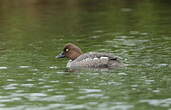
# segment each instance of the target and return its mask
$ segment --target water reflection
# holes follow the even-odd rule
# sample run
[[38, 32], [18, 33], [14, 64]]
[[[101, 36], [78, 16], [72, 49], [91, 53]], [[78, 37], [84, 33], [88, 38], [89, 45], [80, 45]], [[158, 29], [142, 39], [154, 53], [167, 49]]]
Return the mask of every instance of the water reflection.
[[[102, 110], [107, 109], [112, 110], [119, 109], [123, 110], [134, 109], [169, 109], [170, 105], [170, 86], [171, 82], [170, 77], [171, 62], [170, 53], [171, 46], [170, 29], [171, 29], [170, 0], [163, 1], [159, 0], [154, 1], [150, 0], [134, 0], [130, 1], [126, 0], [109, 0], [105, 1], [89, 0], [76, 0], [72, 1], [68, 0], [17, 0], [13, 1], [5, 0], [0, 0], [0, 83], [0, 109], [6, 110], [13, 109], [21, 110], [26, 109], [58, 109], [62, 110], [75, 109], [93, 109]], [[109, 52], [122, 57], [124, 63], [129, 65], [127, 67], [110, 70], [88, 70], [70, 71], [65, 68], [67, 60], [57, 60], [53, 57], [60, 52], [62, 46], [68, 42], [78, 43], [82, 49], [86, 52], [92, 51]]]
[[[76, 68], [78, 67], [74, 68], [67, 68], [66, 67], [65, 72], [70, 72], [68, 73], [72, 72], [70, 73], [77, 72], [83, 72], [81, 71], [86, 72], [110, 72], [114, 70], [116, 70], [120, 68], [124, 68], [124, 65], [123, 67], [109, 68], [92, 68], [94, 67], [90, 68], [82, 67], [83, 68], [80, 67]], [[126, 68], [126, 63], [125, 66]]]

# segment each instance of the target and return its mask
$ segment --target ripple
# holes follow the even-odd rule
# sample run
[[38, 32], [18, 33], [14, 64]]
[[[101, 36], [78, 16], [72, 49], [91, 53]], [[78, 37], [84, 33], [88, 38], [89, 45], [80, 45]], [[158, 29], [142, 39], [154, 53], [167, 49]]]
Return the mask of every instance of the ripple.
[[57, 69], [59, 67], [55, 66], [51, 66], [48, 68], [53, 69]]
[[1, 65], [0, 70], [8, 69], [8, 67], [2, 66]]
[[85, 106], [83, 105], [73, 105], [75, 104], [71, 105], [67, 107], [64, 108], [67, 110], [72, 110], [81, 109], [85, 109]]
[[170, 64], [158, 64], [158, 67], [165, 67], [169, 65]]
[[145, 80], [145, 84], [151, 84], [156, 80]]
[[37, 69], [33, 69], [31, 70], [37, 72], [39, 70]]
[[99, 104], [99, 105], [96, 110], [100, 110], [98, 109], [102, 110], [106, 110], [107, 107], [108, 109], [109, 110], [127, 110], [132, 108], [135, 106], [127, 104], [123, 102], [112, 102], [114, 103], [110, 102], [112, 103], [103, 103]]
[[34, 107], [26, 106], [22, 107], [22, 105], [19, 109], [19, 107], [16, 109], [15, 107], [15, 110], [24, 110], [22, 109], [26, 108], [30, 108], [26, 110], [53, 110], [51, 109], [55, 110], [59, 110], [57, 109], [62, 110], [60, 109], [65, 110], [79, 110], [77, 109], [82, 110], [88, 109], [87, 108], [87, 107], [83, 105], [79, 104], [78, 105], [76, 104], [49, 104], [49, 105], [36, 107], [32, 106]]
[[4, 107], [6, 105], [4, 104], [0, 104], [0, 107]]
[[141, 103], [147, 103], [151, 105], [156, 106], [167, 107], [171, 106], [171, 98], [166, 98], [168, 99], [158, 99], [144, 100], [140, 100]]
[[161, 90], [152, 90], [152, 92], [157, 93], [161, 92], [159, 91]]
[[130, 109], [134, 107], [133, 105], [117, 105], [110, 108], [113, 110], [126, 110]]
[[121, 82], [108, 82], [108, 84], [116, 86], [118, 86], [122, 84]]
[[107, 97], [106, 97], [102, 94], [88, 94], [84, 96], [79, 96], [78, 99], [82, 99], [91, 98], [100, 98], [104, 99], [105, 98], [109, 98]]
[[9, 90], [16, 89], [16, 86], [18, 86], [18, 84], [9, 84], [5, 86], [2, 87], [6, 90]]
[[32, 66], [19, 66], [20, 69], [29, 68]]
[[99, 92], [103, 92], [99, 89], [82, 89], [81, 88], [80, 93], [90, 93]]
[[37, 97], [48, 96], [46, 94], [42, 93], [31, 93], [30, 96], [33, 97]]
[[121, 11], [124, 12], [131, 12], [133, 10], [130, 8], [122, 8]]
[[139, 34], [139, 31], [129, 31], [131, 32], [129, 33], [134, 35], [135, 34]]
[[60, 71], [56, 73], [60, 74], [64, 74], [66, 72]]
[[144, 35], [144, 36], [149, 34], [145, 32], [142, 33], [140, 33], [140, 35]]
[[[30, 101], [40, 101], [53, 102], [60, 102], [65, 100], [66, 96], [64, 95], [53, 95], [55, 96], [42, 97], [43, 96], [40, 97], [41, 96], [37, 97], [29, 97]], [[44, 96], [46, 95], [42, 95]]]
[[96, 30], [93, 32], [98, 33], [103, 33], [105, 31], [101, 30]]
[[31, 82], [34, 80], [32, 79], [28, 79], [25, 81]]
[[101, 37], [97, 35], [96, 35], [89, 37], [95, 39]]
[[130, 86], [133, 88], [137, 88], [139, 86], [136, 84]]
[[33, 87], [34, 84], [21, 84], [21, 86], [26, 87]]
[[124, 73], [118, 73], [118, 75], [120, 75], [125, 76], [129, 74]]
[[3, 99], [0, 100], [1, 103], [9, 102], [13, 102], [16, 101], [21, 100], [21, 98], [15, 97], [15, 98]]
[[52, 88], [52, 86], [46, 85], [43, 86], [39, 88]]
[[16, 81], [17, 80], [11, 79], [7, 79], [7, 81], [12, 82]]
[[53, 80], [49, 82], [53, 83], [58, 83], [60, 81], [58, 80]]

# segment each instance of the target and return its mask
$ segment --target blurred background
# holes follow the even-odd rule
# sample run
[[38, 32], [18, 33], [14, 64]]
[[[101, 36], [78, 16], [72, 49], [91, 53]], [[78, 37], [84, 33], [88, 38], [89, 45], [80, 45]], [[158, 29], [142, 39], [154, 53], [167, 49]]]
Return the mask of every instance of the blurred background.
[[[141, 110], [147, 109], [154, 110], [170, 110], [171, 104], [171, 77], [170, 73], [171, 69], [171, 0], [0, 0], [0, 109], [5, 110], [54, 110], [58, 109], [63, 110]], [[121, 57], [123, 62], [129, 66], [109, 71], [90, 71], [84, 70], [77, 72], [72, 72], [66, 71], [66, 67], [67, 59], [55, 59], [55, 56], [59, 54], [62, 50], [64, 45], [69, 42], [78, 45], [84, 52], [95, 51], [112, 53], [117, 56]]]

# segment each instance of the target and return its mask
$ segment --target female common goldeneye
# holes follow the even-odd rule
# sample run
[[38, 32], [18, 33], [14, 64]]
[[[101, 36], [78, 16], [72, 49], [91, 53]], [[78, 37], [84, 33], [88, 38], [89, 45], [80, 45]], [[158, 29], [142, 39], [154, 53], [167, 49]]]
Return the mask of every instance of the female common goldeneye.
[[67, 67], [72, 68], [79, 68], [83, 67], [92, 68], [110, 68], [121, 67], [122, 65], [122, 64], [117, 57], [112, 55], [111, 53], [105, 53], [93, 52], [85, 53], [83, 54], [80, 48], [77, 46], [71, 43], [69, 43], [65, 45], [63, 51], [60, 55], [56, 56], [56, 58], [62, 58], [66, 57], [70, 59], [71, 60], [67, 63]]

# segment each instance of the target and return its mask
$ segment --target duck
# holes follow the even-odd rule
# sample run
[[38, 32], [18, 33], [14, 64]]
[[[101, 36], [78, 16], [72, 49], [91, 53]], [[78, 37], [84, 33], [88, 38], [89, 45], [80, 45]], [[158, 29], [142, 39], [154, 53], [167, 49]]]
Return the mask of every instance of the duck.
[[81, 49], [76, 45], [72, 43], [67, 43], [64, 47], [62, 52], [57, 56], [55, 57], [58, 58], [68, 58], [69, 60], [66, 67], [71, 68], [83, 68], [81, 67], [86, 68], [112, 68], [121, 67], [122, 65], [122, 64], [119, 58], [110, 53], [98, 52], [93, 52], [83, 53]]

